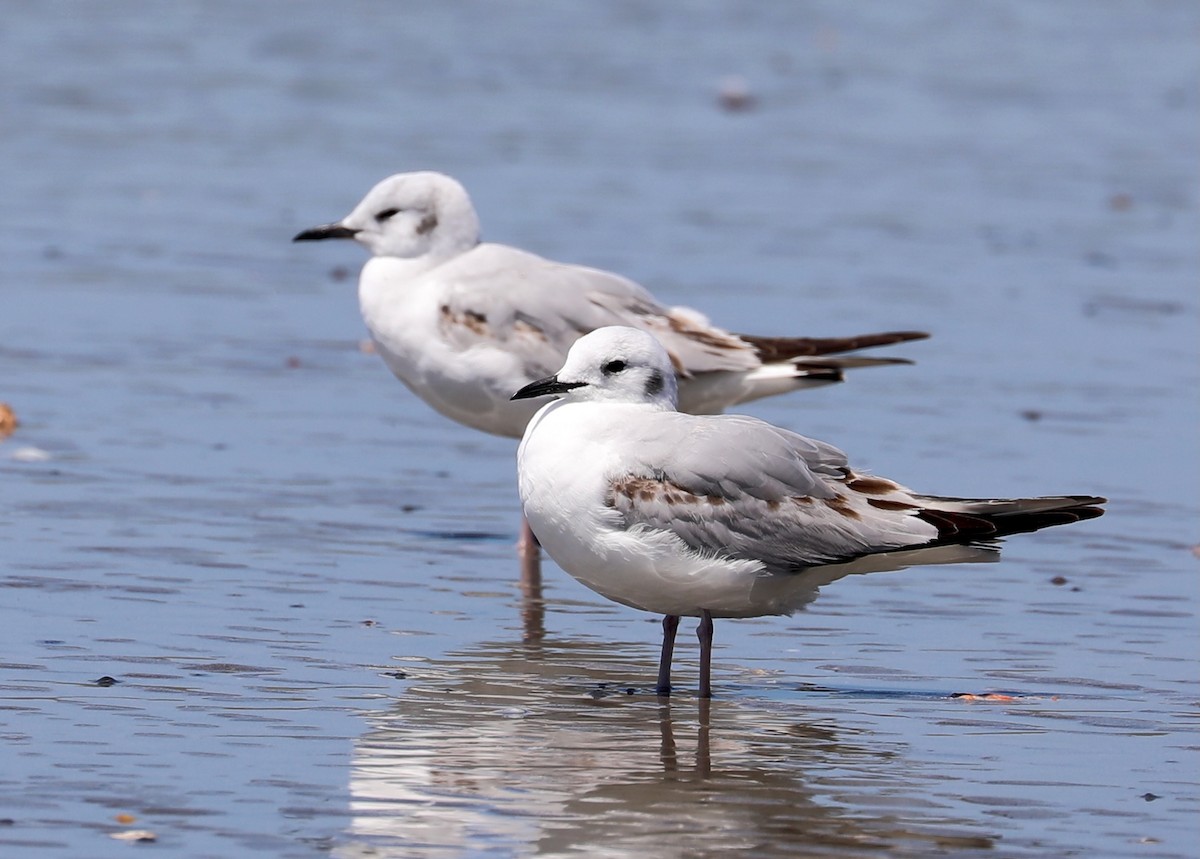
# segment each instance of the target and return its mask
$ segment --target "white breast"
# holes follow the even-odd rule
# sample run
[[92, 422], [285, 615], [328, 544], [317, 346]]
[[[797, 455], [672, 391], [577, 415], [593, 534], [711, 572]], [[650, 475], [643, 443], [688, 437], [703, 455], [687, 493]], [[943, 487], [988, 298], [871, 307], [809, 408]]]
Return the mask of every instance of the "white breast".
[[404, 260], [379, 256], [368, 261], [361, 273], [359, 287], [360, 311], [381, 357], [392, 372], [419, 397], [443, 415], [468, 426], [497, 435], [519, 438], [538, 403], [508, 401], [511, 396], [526, 380], [510, 356], [485, 343], [456, 350], [441, 336], [445, 286], [439, 279], [437, 269], [430, 271]]
[[[625, 530], [622, 517], [606, 503], [610, 480], [627, 469], [628, 461], [609, 440], [620, 437], [621, 426], [627, 418], [621, 406], [556, 402], [544, 408], [531, 422], [518, 454], [519, 488], [526, 517], [543, 546], [559, 566], [593, 590], [614, 601], [654, 613], [695, 616], [708, 609], [717, 618], [789, 613], [811, 599], [813, 588], [802, 585], [798, 577], [769, 577], [757, 561], [734, 561], [699, 557], [669, 532], [641, 529]], [[629, 410], [645, 408], [630, 404]]]

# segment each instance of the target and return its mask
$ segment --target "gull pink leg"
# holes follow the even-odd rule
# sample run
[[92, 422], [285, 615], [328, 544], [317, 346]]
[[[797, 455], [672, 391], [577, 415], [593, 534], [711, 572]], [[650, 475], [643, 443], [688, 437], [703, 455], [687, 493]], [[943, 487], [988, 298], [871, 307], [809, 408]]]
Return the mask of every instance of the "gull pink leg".
[[526, 519], [522, 517], [521, 532], [517, 546], [520, 571], [520, 584], [523, 606], [522, 614], [526, 641], [541, 640], [544, 636], [544, 603], [542, 594], [541, 559], [540, 545], [529, 526]]

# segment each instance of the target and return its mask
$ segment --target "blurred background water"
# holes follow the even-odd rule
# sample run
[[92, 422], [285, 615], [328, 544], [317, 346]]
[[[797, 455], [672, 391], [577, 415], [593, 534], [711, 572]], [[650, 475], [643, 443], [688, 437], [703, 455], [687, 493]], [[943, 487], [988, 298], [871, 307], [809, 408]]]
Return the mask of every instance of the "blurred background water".
[[[1200, 7], [1190, 2], [671, 3], [79, 3], [0, 1], [0, 396], [21, 423], [0, 446], [0, 852], [7, 856], [125, 855], [113, 834], [150, 829], [171, 856], [754, 855], [1193, 855], [1200, 829], [1197, 745], [1200, 273]], [[859, 372], [844, 386], [755, 404], [747, 411], [846, 448], [858, 464], [932, 492], [958, 494], [1098, 493], [1113, 499], [1104, 519], [1011, 541], [1000, 564], [921, 569], [839, 582], [796, 618], [719, 623], [714, 704], [651, 695], [658, 621], [600, 600], [547, 563], [544, 606], [524, 601], [516, 579], [513, 444], [449, 424], [422, 405], [364, 351], [354, 289], [359, 249], [289, 244], [296, 230], [342, 217], [378, 178], [417, 168], [452, 173], [473, 193], [488, 239], [618, 271], [736, 331], [824, 335], [918, 327], [934, 339], [893, 349], [918, 365]], [[695, 674], [692, 647], [680, 647], [680, 686]]]

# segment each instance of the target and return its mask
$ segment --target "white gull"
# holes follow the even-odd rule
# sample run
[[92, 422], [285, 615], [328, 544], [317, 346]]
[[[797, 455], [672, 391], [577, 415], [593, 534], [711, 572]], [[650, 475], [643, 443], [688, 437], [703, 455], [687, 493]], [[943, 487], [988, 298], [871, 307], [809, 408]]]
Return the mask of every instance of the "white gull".
[[923, 332], [897, 331], [846, 337], [772, 337], [735, 334], [712, 325], [704, 315], [690, 308], [665, 306], [635, 282], [604, 270], [555, 262], [518, 248], [481, 241], [479, 220], [465, 188], [453, 178], [433, 171], [396, 174], [378, 183], [344, 220], [299, 232], [294, 242], [351, 237], [373, 253], [360, 274], [359, 298], [362, 314], [378, 352], [394, 374], [424, 401], [448, 418], [488, 433], [519, 439], [538, 405], [509, 399], [514, 390], [559, 368], [573, 342], [591, 330], [608, 325], [625, 325], [650, 331], [665, 345], [679, 379], [679, 409], [694, 413], [717, 413], [732, 405], [790, 391], [841, 381], [843, 369], [906, 362], [902, 359], [865, 357], [841, 353], [922, 338]]
[[522, 387], [513, 397], [522, 400], [556, 394], [561, 398], [543, 406], [528, 426], [518, 452], [519, 487], [524, 513], [536, 537], [557, 565], [600, 594], [625, 605], [664, 615], [664, 638], [656, 691], [669, 695], [673, 642], [680, 615], [701, 617], [700, 696], [711, 697], [712, 618], [789, 614], [811, 599], [817, 587], [847, 575], [921, 564], [976, 560], [995, 551], [999, 537], [1100, 516], [1105, 499], [1088, 495], [1008, 499], [963, 499], [918, 494], [890, 480], [855, 472], [841, 450], [750, 417], [731, 415], [694, 416], [678, 412], [675, 376], [668, 352], [649, 333], [625, 327], [605, 327], [576, 341], [557, 374]]

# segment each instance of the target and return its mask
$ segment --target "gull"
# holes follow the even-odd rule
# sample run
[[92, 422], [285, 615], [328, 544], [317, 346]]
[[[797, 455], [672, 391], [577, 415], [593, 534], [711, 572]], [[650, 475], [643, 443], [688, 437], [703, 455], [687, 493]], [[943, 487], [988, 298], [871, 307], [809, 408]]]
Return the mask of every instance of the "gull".
[[900, 568], [914, 564], [978, 560], [995, 550], [1000, 537], [1101, 516], [1104, 498], [1081, 495], [1008, 499], [967, 499], [918, 494], [891, 480], [854, 470], [841, 450], [751, 417], [735, 415], [691, 415], [677, 411], [677, 389], [670, 355], [651, 335], [641, 330], [617, 326], [598, 329], [576, 341], [558, 373], [524, 386], [513, 395], [519, 401], [557, 394], [529, 423], [518, 451], [519, 490], [524, 514], [540, 544], [561, 568], [604, 597], [631, 607], [663, 615], [663, 640], [656, 691], [668, 696], [675, 635], [681, 616], [700, 617], [700, 697], [709, 699], [713, 619], [788, 615], [812, 598], [815, 588], [849, 574]]
[[426, 171], [394, 175], [379, 182], [343, 220], [301, 231], [293, 241], [352, 238], [373, 253], [359, 276], [359, 305], [376, 349], [392, 372], [415, 394], [446, 417], [484, 432], [519, 439], [538, 405], [510, 399], [511, 392], [531, 381], [547, 376], [561, 366], [573, 341], [598, 327], [622, 325], [649, 330], [665, 345], [679, 379], [679, 409], [695, 413], [712, 413], [762, 397], [841, 381], [844, 369], [910, 362], [901, 359], [865, 357], [841, 353], [927, 337], [923, 332], [903, 331], [825, 338], [738, 335], [712, 325], [704, 315], [687, 307], [667, 307], [634, 281], [603, 270], [555, 262], [518, 248], [481, 241], [479, 220], [467, 192], [459, 182], [443, 174]]

